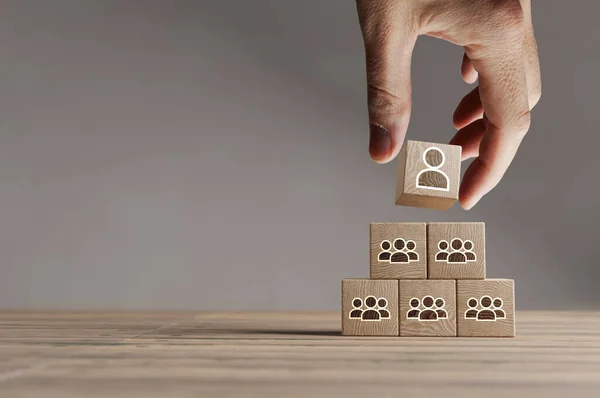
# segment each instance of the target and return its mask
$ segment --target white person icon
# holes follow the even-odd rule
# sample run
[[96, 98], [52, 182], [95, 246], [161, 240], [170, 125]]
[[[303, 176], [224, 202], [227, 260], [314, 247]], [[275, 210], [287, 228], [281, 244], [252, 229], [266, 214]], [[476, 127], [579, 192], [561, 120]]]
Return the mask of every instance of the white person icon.
[[445, 156], [442, 150], [436, 147], [428, 147], [423, 153], [423, 161], [427, 167], [419, 172], [416, 177], [416, 187], [429, 190], [450, 191], [449, 177], [441, 169], [445, 162]]

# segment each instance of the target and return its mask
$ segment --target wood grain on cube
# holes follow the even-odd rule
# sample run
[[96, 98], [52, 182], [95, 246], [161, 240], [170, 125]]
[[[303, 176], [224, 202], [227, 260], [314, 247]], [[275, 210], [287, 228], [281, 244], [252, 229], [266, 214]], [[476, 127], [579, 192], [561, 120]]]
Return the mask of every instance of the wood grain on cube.
[[375, 279], [427, 279], [427, 256], [426, 223], [408, 223], [390, 222], [388, 223], [371, 223], [370, 228], [370, 278]]
[[427, 228], [428, 252], [428, 278], [433, 279], [484, 279], [486, 275], [485, 258], [485, 223], [428, 223]]
[[404, 144], [398, 157], [398, 171], [395, 203], [399, 205], [446, 210], [451, 207], [458, 199], [458, 195], [460, 180], [461, 154], [462, 148], [459, 146], [407, 140]]
[[401, 280], [399, 284], [399, 302], [400, 336], [457, 336], [456, 317], [456, 282], [452, 280]]
[[398, 323], [398, 280], [348, 279], [344, 279], [342, 283], [342, 334], [350, 336], [398, 336], [399, 332]]
[[515, 316], [514, 281], [509, 279], [487, 279], [485, 280], [457, 280], [457, 302], [458, 336], [467, 337], [515, 337]]

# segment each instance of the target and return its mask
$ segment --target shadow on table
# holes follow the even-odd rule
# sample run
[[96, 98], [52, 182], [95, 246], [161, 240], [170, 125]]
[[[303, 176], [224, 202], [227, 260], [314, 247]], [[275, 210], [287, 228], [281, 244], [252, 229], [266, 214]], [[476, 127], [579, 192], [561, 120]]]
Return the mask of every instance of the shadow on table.
[[237, 330], [231, 331], [232, 333], [245, 334], [263, 334], [267, 335], [269, 334], [289, 336], [318, 336], [322, 337], [331, 336], [341, 336], [341, 332], [336, 330], [290, 330], [264, 329], [260, 330], [256, 329], [252, 329], [250, 330]]
[[231, 328], [230, 329], [220, 328], [188, 328], [176, 330], [172, 333], [168, 333], [166, 337], [179, 338], [184, 337], [191, 338], [195, 336], [200, 337], [209, 335], [213, 337], [226, 337], [240, 335], [268, 337], [270, 335], [293, 337], [293, 336], [304, 337], [312, 336], [317, 337], [330, 337], [341, 336], [341, 331], [337, 330], [318, 330], [300, 329], [296, 330], [292, 329], [267, 329], [269, 328], [255, 329]]

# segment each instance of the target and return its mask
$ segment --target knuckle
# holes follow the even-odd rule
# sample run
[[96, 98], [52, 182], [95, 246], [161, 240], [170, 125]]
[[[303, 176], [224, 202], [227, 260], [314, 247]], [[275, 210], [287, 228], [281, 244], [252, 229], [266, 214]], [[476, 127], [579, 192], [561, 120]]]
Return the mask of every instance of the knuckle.
[[501, 51], [505, 49], [509, 49], [522, 47], [526, 30], [525, 16], [519, 0], [484, 0], [479, 3], [477, 11], [473, 17], [467, 14], [468, 21], [473, 21], [466, 30], [467, 39], [465, 39], [467, 43], [471, 43], [469, 47], [473, 52], [478, 53], [494, 49]]
[[516, 137], [519, 143], [523, 139], [529, 130], [531, 123], [531, 114], [529, 110], [518, 115], [514, 123], [514, 129]]
[[491, 0], [490, 4], [492, 8], [492, 15], [501, 32], [505, 34], [523, 35], [525, 31], [525, 19], [523, 10], [521, 6], [520, 0]]
[[530, 91], [529, 98], [530, 96], [530, 108], [532, 108], [538, 103], [541, 98], [542, 92], [542, 88], [541, 83], [540, 83]]
[[395, 119], [400, 119], [401, 124], [410, 114], [410, 105], [408, 101], [402, 99], [390, 91], [385, 89], [378, 85], [368, 84], [368, 93], [369, 113], [373, 121], [381, 121], [388, 120], [392, 117]]

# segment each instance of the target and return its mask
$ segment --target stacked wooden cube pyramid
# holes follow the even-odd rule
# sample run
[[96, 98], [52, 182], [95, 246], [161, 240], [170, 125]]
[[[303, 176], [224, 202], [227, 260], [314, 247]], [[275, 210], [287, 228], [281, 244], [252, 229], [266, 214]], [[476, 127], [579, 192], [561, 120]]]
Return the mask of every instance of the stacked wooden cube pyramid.
[[[486, 279], [485, 234], [485, 223], [413, 223], [389, 222], [370, 224], [370, 279], [346, 279], [342, 281], [342, 334], [349, 336], [417, 336], [510, 337], [515, 336], [514, 281], [507, 279]], [[408, 200], [414, 205], [421, 203], [425, 208], [437, 205], [446, 209], [451, 197], [439, 195], [439, 191], [434, 191], [434, 196], [426, 197], [424, 206], [419, 196], [428, 194], [427, 189], [422, 193], [413, 186]], [[436, 149], [444, 146], [438, 144], [418, 143], [408, 141], [400, 154], [400, 172], [408, 169], [406, 152], [418, 147], [425, 152], [434, 145]], [[457, 185], [460, 172], [460, 149], [450, 159], [459, 165], [454, 167], [458, 174], [444, 173], [450, 192], [452, 184]], [[411, 180], [418, 182], [419, 164], [412, 162]], [[399, 178], [400, 197], [406, 199], [403, 178]], [[422, 161], [427, 165], [425, 155]]]

